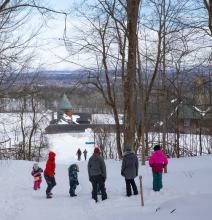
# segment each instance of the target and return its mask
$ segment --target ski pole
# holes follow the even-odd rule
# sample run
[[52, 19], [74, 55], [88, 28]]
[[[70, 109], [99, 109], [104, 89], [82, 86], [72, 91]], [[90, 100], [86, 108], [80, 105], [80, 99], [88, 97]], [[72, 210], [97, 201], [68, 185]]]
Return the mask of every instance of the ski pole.
[[141, 205], [144, 206], [143, 194], [142, 183], [142, 176], [139, 176], [140, 183], [140, 187], [141, 199]]

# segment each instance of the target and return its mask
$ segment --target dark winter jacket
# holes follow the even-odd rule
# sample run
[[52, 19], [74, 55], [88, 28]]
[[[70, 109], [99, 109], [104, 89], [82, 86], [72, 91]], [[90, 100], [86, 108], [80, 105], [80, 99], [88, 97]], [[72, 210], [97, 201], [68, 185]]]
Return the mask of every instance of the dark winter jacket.
[[80, 149], [77, 151], [77, 155], [80, 156], [81, 156], [82, 153]]
[[106, 171], [106, 166], [104, 160], [99, 154], [100, 153], [93, 153], [93, 154], [90, 158], [88, 162], [88, 171], [89, 179], [91, 175], [92, 176], [102, 175], [106, 181], [107, 176]]
[[39, 177], [40, 180], [42, 178], [41, 173], [42, 171], [43, 173], [43, 169], [39, 167], [38, 168], [36, 171], [33, 166], [33, 169], [31, 173], [32, 176], [35, 177]]
[[55, 162], [55, 158], [56, 154], [53, 152], [51, 152], [50, 151], [48, 160], [46, 164], [46, 169], [44, 170], [44, 174], [49, 175], [47, 176], [53, 177], [53, 176], [55, 172], [55, 166], [56, 168]]
[[76, 165], [74, 164], [70, 165], [70, 166], [68, 170], [69, 172], [69, 179], [72, 180], [78, 181], [78, 176], [77, 172], [79, 172], [77, 169]]
[[134, 179], [137, 175], [138, 177], [138, 159], [136, 155], [135, 155], [133, 151], [128, 151], [124, 153], [124, 155], [122, 163], [121, 174], [125, 176], [126, 179]]
[[85, 157], [86, 155], [87, 157], [87, 151], [85, 150], [83, 152]]

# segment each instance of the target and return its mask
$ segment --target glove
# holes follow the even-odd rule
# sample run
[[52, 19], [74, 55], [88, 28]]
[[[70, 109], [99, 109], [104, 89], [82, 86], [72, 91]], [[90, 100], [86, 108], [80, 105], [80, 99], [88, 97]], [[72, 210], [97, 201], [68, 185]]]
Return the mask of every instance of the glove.
[[79, 185], [79, 181], [77, 179], [76, 185]]
[[125, 174], [123, 173], [120, 174], [124, 177], [125, 177]]
[[55, 176], [55, 171], [54, 174]]

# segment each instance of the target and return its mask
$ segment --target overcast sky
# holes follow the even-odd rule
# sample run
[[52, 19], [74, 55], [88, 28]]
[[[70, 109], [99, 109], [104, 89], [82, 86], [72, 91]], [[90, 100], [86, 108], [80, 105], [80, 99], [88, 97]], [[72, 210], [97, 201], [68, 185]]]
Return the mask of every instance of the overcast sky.
[[[45, 60], [46, 68], [48, 70], [73, 70], [77, 69], [77, 67], [72, 65], [65, 62], [60, 62], [60, 59], [56, 58], [59, 56], [64, 57], [62, 56], [68, 55], [67, 51], [64, 45], [62, 40], [64, 31], [65, 23], [65, 16], [61, 14], [62, 15], [57, 15], [55, 14], [57, 18], [58, 19], [52, 20], [51, 19], [48, 23], [48, 29], [46, 29], [45, 33], [43, 33], [40, 37], [46, 39], [46, 46], [44, 46], [40, 51], [40, 55], [41, 53], [42, 60]], [[57, 11], [67, 11], [70, 6], [73, 2], [73, 0], [45, 0], [42, 4], [53, 9]], [[70, 28], [70, 23], [67, 23], [67, 29]]]
[[58, 10], [64, 10], [68, 8], [70, 4], [71, 4], [75, 1], [71, 0], [46, 0], [43, 2], [45, 2], [51, 6], [55, 9]]

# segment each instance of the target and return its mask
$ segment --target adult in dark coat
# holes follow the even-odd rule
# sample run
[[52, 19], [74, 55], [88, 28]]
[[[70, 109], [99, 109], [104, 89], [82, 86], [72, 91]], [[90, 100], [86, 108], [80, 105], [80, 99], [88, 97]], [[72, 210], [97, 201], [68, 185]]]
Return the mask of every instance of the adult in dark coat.
[[50, 151], [48, 160], [46, 164], [46, 169], [44, 171], [44, 177], [47, 183], [46, 196], [48, 198], [52, 198], [51, 196], [52, 194], [51, 192], [52, 188], [56, 185], [55, 176], [54, 178], [55, 172], [55, 166], [56, 168], [55, 162], [55, 158], [56, 154], [53, 152], [51, 152]]
[[137, 195], [138, 193], [137, 187], [135, 183], [134, 178], [138, 176], [138, 159], [133, 150], [132, 152], [131, 149], [128, 145], [126, 148], [126, 151], [123, 156], [124, 156], [123, 158], [121, 172], [121, 174], [124, 178], [125, 176], [126, 188], [127, 195], [129, 198], [132, 194], [131, 190], [131, 186], [132, 186], [134, 193], [134, 195]]
[[87, 150], [85, 149], [83, 152], [85, 160], [86, 161], [87, 154]]
[[79, 162], [81, 160], [81, 156], [82, 152], [81, 153], [80, 147], [77, 152]]
[[97, 203], [97, 184], [98, 182], [101, 192], [102, 196], [102, 200], [108, 199], [107, 198], [107, 196], [105, 187], [105, 183], [107, 176], [106, 170], [106, 166], [104, 160], [100, 155], [100, 149], [95, 147], [93, 155], [90, 158], [88, 162], [88, 170], [89, 180], [92, 184], [93, 189], [92, 192], [92, 197]]

